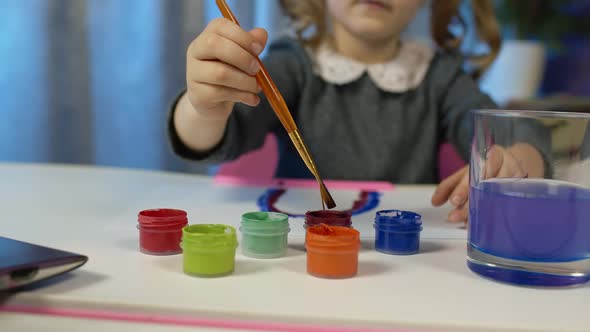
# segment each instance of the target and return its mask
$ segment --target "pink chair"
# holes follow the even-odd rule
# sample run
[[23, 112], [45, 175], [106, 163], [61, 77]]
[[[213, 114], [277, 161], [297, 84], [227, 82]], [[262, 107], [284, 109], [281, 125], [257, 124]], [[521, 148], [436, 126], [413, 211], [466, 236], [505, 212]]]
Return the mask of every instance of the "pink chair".
[[[260, 180], [272, 179], [278, 163], [278, 145], [274, 135], [268, 134], [264, 144], [260, 149], [246, 154], [234, 161], [226, 163], [220, 166], [217, 175], [222, 176], [237, 176]], [[441, 145], [438, 156], [439, 170], [439, 179], [444, 179], [465, 165], [465, 163], [450, 144], [446, 143]]]
[[273, 134], [268, 134], [264, 144], [260, 149], [248, 153], [233, 161], [222, 164], [219, 168], [217, 174], [219, 176], [237, 176], [250, 178], [258, 180], [272, 179], [278, 164], [278, 146], [276, 138]]
[[439, 175], [439, 181], [444, 179], [451, 175], [466, 165], [466, 163], [451, 144], [447, 143], [443, 143], [439, 148], [438, 157]]

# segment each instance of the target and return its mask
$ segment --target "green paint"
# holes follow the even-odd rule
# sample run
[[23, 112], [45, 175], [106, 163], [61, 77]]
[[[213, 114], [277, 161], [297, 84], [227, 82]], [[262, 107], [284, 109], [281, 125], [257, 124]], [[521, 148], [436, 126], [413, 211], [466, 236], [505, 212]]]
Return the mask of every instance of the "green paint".
[[235, 228], [231, 226], [214, 224], [197, 224], [184, 227], [181, 246], [183, 249], [183, 260], [184, 272], [191, 275], [209, 277], [225, 275], [233, 272], [235, 263], [235, 252], [237, 245], [237, 237]]
[[276, 258], [285, 256], [287, 252], [287, 248], [289, 227], [288, 216], [284, 214], [272, 212], [252, 212], [242, 215], [241, 227], [242, 239], [242, 253], [246, 256], [256, 258]]

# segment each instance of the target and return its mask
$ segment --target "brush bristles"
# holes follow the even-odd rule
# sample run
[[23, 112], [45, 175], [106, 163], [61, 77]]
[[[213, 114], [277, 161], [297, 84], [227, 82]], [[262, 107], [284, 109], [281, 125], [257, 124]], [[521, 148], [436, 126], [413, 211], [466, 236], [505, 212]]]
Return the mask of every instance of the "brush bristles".
[[323, 182], [322, 181], [320, 188], [321, 196], [322, 200], [326, 205], [328, 209], [332, 209], [336, 207], [335, 201], [333, 199], [331, 195], [327, 189]]

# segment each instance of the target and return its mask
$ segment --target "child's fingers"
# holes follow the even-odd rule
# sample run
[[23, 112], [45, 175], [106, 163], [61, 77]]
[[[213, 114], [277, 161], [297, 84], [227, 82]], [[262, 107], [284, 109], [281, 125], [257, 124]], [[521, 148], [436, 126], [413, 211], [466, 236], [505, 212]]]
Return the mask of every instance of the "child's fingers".
[[431, 202], [434, 206], [440, 206], [446, 203], [454, 189], [459, 183], [464, 175], [464, 174], [468, 174], [467, 167], [465, 167], [458, 171], [449, 177], [443, 180], [437, 187], [432, 197]]
[[228, 87], [246, 92], [255, 93], [259, 92], [258, 86], [255, 77], [248, 75], [232, 66], [216, 61], [200, 61], [199, 65], [194, 66], [188, 69], [191, 80], [200, 83], [206, 83]]
[[461, 177], [460, 181], [458, 182], [450, 196], [449, 200], [451, 204], [457, 208], [464, 206], [467, 200], [469, 192], [469, 177], [466, 171]]
[[191, 58], [199, 60], [218, 60], [233, 66], [250, 75], [255, 75], [260, 70], [260, 66], [256, 58], [245, 49], [233, 41], [215, 33], [207, 33], [203, 32], [189, 47], [189, 62]]
[[460, 222], [466, 222], [468, 218], [468, 207], [469, 205], [467, 201], [464, 205], [451, 211], [448, 216], [448, 220], [451, 222], [455, 223]]
[[265, 29], [259, 28], [255, 28], [251, 30], [250, 29], [249, 34], [253, 36], [263, 47], [266, 46], [268, 39], [268, 33]]
[[257, 56], [261, 53], [265, 45], [261, 44], [261, 41], [260, 41], [237, 25], [227, 19], [219, 18], [212, 21], [204, 31], [219, 35], [234, 42], [239, 45], [244, 49], [249, 51], [252, 54]]
[[505, 150], [503, 158], [503, 164], [497, 176], [497, 177], [502, 178], [520, 178], [525, 176], [526, 174], [522, 167], [521, 163], [518, 160], [509, 150]]
[[191, 82], [191, 86], [193, 93], [193, 99], [196, 99], [200, 109], [205, 109], [214, 108], [221, 102], [228, 101], [239, 102], [251, 106], [255, 106], [260, 102], [260, 98], [256, 94], [235, 89], [228, 87], [197, 82]]
[[483, 171], [484, 175], [484, 179], [489, 179], [497, 177], [501, 170], [504, 163], [504, 148], [497, 146], [492, 146], [486, 155], [486, 159], [485, 166]]

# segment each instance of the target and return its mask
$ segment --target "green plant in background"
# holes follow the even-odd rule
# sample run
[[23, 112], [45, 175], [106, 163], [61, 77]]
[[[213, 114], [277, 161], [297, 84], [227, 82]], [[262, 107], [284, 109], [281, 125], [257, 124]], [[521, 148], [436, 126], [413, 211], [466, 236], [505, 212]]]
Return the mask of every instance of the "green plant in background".
[[525, 1], [517, 0], [498, 0], [496, 6], [498, 18], [503, 27], [509, 29], [514, 35], [514, 39], [529, 40], [536, 40], [544, 43], [553, 50], [559, 51], [563, 49], [562, 42], [564, 38], [585, 36], [587, 39], [590, 34], [590, 1], [584, 0], [529, 0]]

